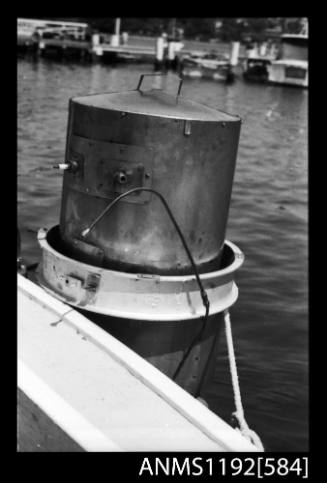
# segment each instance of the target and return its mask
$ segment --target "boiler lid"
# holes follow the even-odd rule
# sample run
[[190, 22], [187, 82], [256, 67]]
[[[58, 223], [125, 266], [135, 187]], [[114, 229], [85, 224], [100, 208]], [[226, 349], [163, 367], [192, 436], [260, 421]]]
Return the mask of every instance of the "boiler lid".
[[178, 96], [178, 98], [159, 89], [153, 89], [145, 91], [136, 90], [123, 92], [98, 94], [76, 97], [72, 99], [73, 102], [79, 104], [100, 109], [119, 111], [123, 112], [168, 118], [172, 118], [203, 121], [226, 122], [240, 121], [238, 116], [228, 114], [224, 112], [190, 100]]

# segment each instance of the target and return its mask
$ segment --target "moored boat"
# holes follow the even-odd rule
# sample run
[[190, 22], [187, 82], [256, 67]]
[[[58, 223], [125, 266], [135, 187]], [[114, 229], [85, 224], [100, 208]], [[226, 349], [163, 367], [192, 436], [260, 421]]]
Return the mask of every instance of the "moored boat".
[[234, 76], [231, 64], [228, 55], [221, 55], [214, 53], [208, 53], [198, 52], [187, 56], [182, 60], [181, 67], [181, 72], [184, 77], [198, 78], [202, 78], [228, 82], [233, 80]]
[[284, 34], [281, 38], [281, 49], [279, 58], [271, 63], [268, 67], [268, 79], [269, 83], [284, 85], [303, 87], [308, 87], [308, 35], [306, 34]]
[[243, 78], [248, 81], [257, 82], [267, 82], [268, 78], [268, 67], [272, 62], [268, 59], [260, 57], [252, 57], [244, 60], [243, 63]]

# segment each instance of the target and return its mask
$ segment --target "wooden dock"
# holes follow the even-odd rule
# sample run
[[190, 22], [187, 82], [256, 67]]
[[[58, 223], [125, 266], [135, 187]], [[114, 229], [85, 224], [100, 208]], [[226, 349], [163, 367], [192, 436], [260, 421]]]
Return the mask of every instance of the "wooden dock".
[[94, 57], [99, 59], [103, 58], [122, 59], [141, 60], [154, 62], [156, 53], [155, 51], [155, 47], [148, 47], [137, 45], [127, 45], [113, 46], [107, 43], [103, 43], [98, 46], [92, 46], [92, 52]]
[[[64, 27], [67, 23], [67, 28], [76, 28], [80, 24], [84, 30], [88, 24], [82, 24], [67, 22], [36, 21], [30, 21], [25, 19], [25, 23], [31, 22], [29, 29], [23, 28], [24, 26], [24, 19], [20, 19], [23, 23], [23, 27], [18, 28], [17, 43], [19, 51], [32, 51], [34, 54], [42, 56], [55, 56], [62, 57], [74, 55], [83, 59], [96, 60], [125, 60], [149, 62], [154, 63], [156, 59], [156, 37], [148, 37], [133, 35], [129, 36], [127, 44], [119, 43], [117, 46], [112, 40], [112, 36], [105, 34], [98, 34], [87, 37], [85, 34], [84, 40], [78, 39], [74, 40], [72, 35], [63, 36], [60, 32], [59, 26]], [[214, 51], [219, 54], [229, 54], [230, 49], [230, 45], [226, 43], [205, 42], [190, 40], [183, 40], [184, 47], [177, 54], [178, 58], [197, 52], [207, 52]], [[38, 23], [53, 27], [53, 38], [50, 38], [52, 33], [41, 33], [38, 39], [31, 28]], [[240, 56], [244, 55], [244, 49], [241, 47]], [[56, 24], [58, 24], [58, 29], [56, 30]]]
[[18, 452], [60, 452], [163, 451], [257, 451], [255, 447], [221, 419], [159, 371], [131, 350], [69, 306], [57, 300], [31, 281], [18, 274]]
[[60, 57], [69, 56], [76, 56], [83, 59], [86, 58], [92, 59], [92, 43], [87, 41], [83, 41], [66, 39], [41, 39], [38, 43], [38, 54], [42, 56], [56, 56]]

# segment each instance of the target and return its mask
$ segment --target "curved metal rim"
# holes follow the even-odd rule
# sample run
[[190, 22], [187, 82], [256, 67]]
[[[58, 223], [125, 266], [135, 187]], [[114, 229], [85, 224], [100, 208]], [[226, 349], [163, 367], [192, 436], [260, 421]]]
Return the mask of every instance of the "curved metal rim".
[[[187, 282], [196, 280], [195, 275], [170, 276], [157, 274], [144, 274], [140, 272], [136, 274], [132, 273], [108, 269], [106, 268], [98, 267], [78, 261], [79, 265], [88, 269], [91, 267], [95, 271], [111, 273], [117, 276], [125, 277], [131, 279], [140, 279], [141, 276], [143, 281], [152, 281], [153, 277], [159, 277], [162, 282]], [[234, 255], [234, 261], [227, 267], [223, 269], [200, 274], [201, 280], [206, 280], [231, 274], [235, 272], [243, 263], [244, 259], [244, 254], [235, 244], [227, 240], [224, 242], [232, 251]], [[47, 242], [47, 233], [55, 227], [53, 227], [49, 230], [42, 228], [38, 232], [37, 238], [42, 249], [46, 249], [54, 254], [54, 255], [59, 256], [63, 259], [71, 262], [72, 259], [57, 251]]]
[[[214, 123], [218, 125], [224, 122], [232, 123], [235, 122], [243, 122], [242, 118], [237, 114], [231, 114], [223, 110], [219, 109], [215, 109], [210, 106], [192, 100], [179, 95], [180, 99], [189, 103], [193, 105], [194, 107], [201, 106], [216, 112], [222, 113], [230, 117], [230, 119], [200, 119], [185, 115], [167, 114], [163, 115], [154, 113], [149, 114], [144, 113], [131, 109], [125, 110], [117, 106], [112, 106], [110, 110], [117, 113], [121, 113], [152, 117], [154, 118], [169, 119], [177, 120], [182, 122], [187, 120], [196, 122], [207, 123]], [[142, 92], [133, 89], [122, 92], [120, 91], [110, 92], [106, 92], [99, 94], [89, 94], [81, 96], [77, 96], [70, 98], [70, 101], [80, 105], [85, 106], [80, 100], [85, 97], [91, 97], [96, 95], [100, 95], [121, 94], [135, 92]], [[106, 111], [107, 109], [104, 107], [89, 105], [94, 109]], [[143, 93], [152, 91], [151, 90], [147, 91], [142, 91]], [[161, 89], [156, 89], [164, 92], [166, 92]]]
[[[96, 271], [110, 273], [131, 279], [139, 279], [141, 276], [144, 281], [153, 279], [151, 277], [159, 277], [162, 282], [186, 282], [195, 280], [195, 275], [185, 275], [171, 276], [156, 274], [144, 274], [141, 272], [135, 273], [113, 270], [96, 266], [78, 261], [79, 265], [87, 269], [91, 268]], [[244, 254], [235, 244], [227, 240], [224, 242], [232, 251], [234, 255], [234, 261], [226, 268], [210, 272], [200, 274], [200, 278], [204, 280], [231, 274], [237, 270], [243, 263], [244, 259]], [[54, 227], [49, 230], [42, 228], [38, 231], [38, 238], [41, 248], [45, 248], [55, 255], [59, 255], [63, 259], [71, 262], [72, 259], [54, 249], [47, 241], [47, 233], [54, 228]]]
[[[162, 314], [142, 312], [118, 310], [109, 308], [102, 306], [90, 305], [80, 306], [72, 301], [68, 301], [65, 297], [54, 290], [49, 286], [40, 272], [37, 272], [37, 279], [40, 286], [47, 292], [54, 297], [71, 306], [79, 308], [89, 312], [123, 319], [156, 322], [180, 322], [198, 319], [204, 315], [204, 314], [196, 312], [197, 313], [182, 313], [176, 312], [169, 314]], [[234, 304], [238, 298], [239, 291], [237, 286], [234, 281], [231, 286], [230, 294], [224, 299], [220, 306], [211, 307], [210, 316], [213, 316], [226, 310]]]

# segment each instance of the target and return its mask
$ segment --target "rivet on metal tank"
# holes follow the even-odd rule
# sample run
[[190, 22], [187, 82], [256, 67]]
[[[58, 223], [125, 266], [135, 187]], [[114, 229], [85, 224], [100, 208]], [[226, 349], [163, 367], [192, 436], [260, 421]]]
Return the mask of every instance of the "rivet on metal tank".
[[225, 236], [241, 123], [240, 118], [186, 99], [181, 96], [182, 79], [174, 96], [161, 89], [144, 89], [144, 73], [134, 91], [81, 96], [70, 99], [66, 154], [62, 169], [63, 182], [60, 224], [39, 235], [39, 241], [43, 251], [43, 260], [38, 274], [40, 283], [52, 294], [87, 313], [93, 320], [155, 365], [191, 393], [197, 395], [213, 371], [223, 311], [236, 302], [238, 292], [233, 275], [243, 261], [243, 254], [234, 244], [225, 240]]

